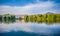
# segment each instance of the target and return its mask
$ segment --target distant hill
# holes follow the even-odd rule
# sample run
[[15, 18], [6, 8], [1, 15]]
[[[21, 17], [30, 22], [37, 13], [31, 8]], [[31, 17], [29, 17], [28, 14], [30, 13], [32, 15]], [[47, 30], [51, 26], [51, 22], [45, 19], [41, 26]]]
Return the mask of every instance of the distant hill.
[[45, 14], [53, 14], [55, 13], [48, 12]]

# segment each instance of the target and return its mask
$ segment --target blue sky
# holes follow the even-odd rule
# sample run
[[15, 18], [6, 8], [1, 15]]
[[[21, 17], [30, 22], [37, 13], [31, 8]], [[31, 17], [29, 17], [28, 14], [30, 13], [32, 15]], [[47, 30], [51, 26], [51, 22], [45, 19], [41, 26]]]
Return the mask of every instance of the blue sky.
[[[48, 12], [60, 14], [60, 0], [0, 0], [0, 14], [9, 14], [7, 13], [18, 15], [22, 15], [29, 14], [27, 15], [32, 14], [44, 14]], [[36, 32], [41, 33], [39, 32], [49, 34], [58, 32], [58, 29], [60, 32], [60, 27], [59, 29], [60, 25], [56, 24], [58, 25], [53, 24], [55, 25], [51, 25], [41, 24], [34, 24], [36, 23], [28, 24], [30, 23], [26, 24], [20, 24], [22, 23], [18, 24], [17, 23], [15, 24], [0, 24], [0, 32], [9, 32], [13, 30], [14, 31], [21, 31], [32, 32]], [[12, 26], [12, 27], [11, 28], [11, 26]]]
[[3, 14], [11, 13], [12, 14], [43, 14], [49, 12], [56, 13], [60, 13], [60, 0], [0, 0], [0, 13]]
[[31, 3], [32, 4], [36, 4], [38, 2], [45, 2], [49, 1], [59, 4], [60, 2], [60, 0], [0, 0], [0, 5], [5, 5], [16, 6], [22, 6], [27, 5]]

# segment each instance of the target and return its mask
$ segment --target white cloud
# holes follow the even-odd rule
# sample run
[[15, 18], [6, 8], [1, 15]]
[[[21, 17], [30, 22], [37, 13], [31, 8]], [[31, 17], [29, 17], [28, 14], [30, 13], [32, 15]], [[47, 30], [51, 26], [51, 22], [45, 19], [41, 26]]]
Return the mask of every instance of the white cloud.
[[48, 12], [52, 12], [55, 13], [60, 11], [58, 10], [56, 10], [51, 7], [55, 6], [56, 5], [52, 3], [54, 2], [39, 2], [41, 3], [31, 4], [24, 6], [20, 7], [22, 6], [9, 6], [5, 5], [7, 6], [3, 5], [5, 6], [0, 6], [0, 14], [4, 14], [8, 13], [15, 14], [43, 14]]
[[0, 32], [7, 32], [14, 31], [18, 31], [22, 30], [23, 31], [27, 31], [28, 33], [28, 31], [32, 32], [33, 31], [26, 26], [28, 25], [25, 25], [21, 24], [23, 25], [19, 24], [0, 24]]
[[19, 31], [23, 31], [30, 32], [41, 33], [45, 33], [49, 34], [53, 33], [54, 30], [55, 32], [54, 31], [55, 34], [58, 30], [59, 29], [60, 29], [59, 26], [60, 28], [60, 25], [58, 24], [49, 25], [42, 23], [41, 24], [29, 23], [25, 24], [23, 23], [21, 24], [0, 24], [0, 32], [5, 32], [16, 31], [14, 32]]

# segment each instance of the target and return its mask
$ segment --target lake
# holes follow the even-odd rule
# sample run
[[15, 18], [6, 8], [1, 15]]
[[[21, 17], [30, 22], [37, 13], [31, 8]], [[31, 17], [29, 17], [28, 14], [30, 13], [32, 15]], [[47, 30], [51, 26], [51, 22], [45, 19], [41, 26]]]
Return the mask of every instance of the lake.
[[19, 21], [21, 20], [17, 20], [14, 22], [0, 22], [0, 36], [60, 36], [60, 23], [49, 23], [51, 24], [47, 23], [45, 23], [41, 22], [43, 23], [30, 22], [24, 22], [24, 20]]

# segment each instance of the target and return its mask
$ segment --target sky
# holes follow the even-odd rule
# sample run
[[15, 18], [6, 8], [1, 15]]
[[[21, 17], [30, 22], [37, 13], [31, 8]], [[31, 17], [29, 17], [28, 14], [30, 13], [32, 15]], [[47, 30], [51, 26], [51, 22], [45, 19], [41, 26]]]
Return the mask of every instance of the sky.
[[48, 12], [60, 14], [60, 0], [0, 0], [0, 14], [13, 14], [18, 15], [19, 14], [23, 15], [30, 14], [44, 14]]
[[[11, 14], [20, 15], [24, 15], [29, 14], [27, 15], [36, 14], [44, 14], [48, 12], [59, 14], [60, 14], [60, 0], [0, 0], [0, 15], [5, 14]], [[0, 24], [0, 33], [4, 32], [2, 33], [7, 32], [16, 31], [14, 32], [21, 31], [30, 32], [39, 33], [43, 33], [47, 35], [49, 34], [49, 35], [53, 33], [55, 33], [55, 34], [60, 32], [60, 25], [59, 24], [55, 24], [49, 25], [42, 23], [41, 24], [29, 23], [24, 24], [20, 23], [19, 24], [17, 23], [12, 24], [14, 23], [11, 24], [7, 24], [3, 23], [5, 24]]]

